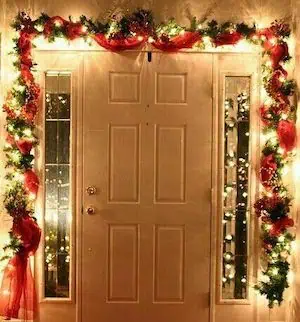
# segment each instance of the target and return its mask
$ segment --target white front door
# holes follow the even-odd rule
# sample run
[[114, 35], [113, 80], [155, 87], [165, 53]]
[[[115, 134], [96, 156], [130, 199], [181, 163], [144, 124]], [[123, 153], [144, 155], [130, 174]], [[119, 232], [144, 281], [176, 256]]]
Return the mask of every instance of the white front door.
[[[85, 54], [84, 68], [83, 129], [83, 195], [82, 292], [82, 322], [209, 322], [209, 312], [211, 191], [212, 119], [212, 54], [153, 54], [151, 63], [145, 53], [132, 53], [118, 54], [97, 52]], [[90, 196], [85, 190], [89, 187], [96, 187], [96, 193]]]

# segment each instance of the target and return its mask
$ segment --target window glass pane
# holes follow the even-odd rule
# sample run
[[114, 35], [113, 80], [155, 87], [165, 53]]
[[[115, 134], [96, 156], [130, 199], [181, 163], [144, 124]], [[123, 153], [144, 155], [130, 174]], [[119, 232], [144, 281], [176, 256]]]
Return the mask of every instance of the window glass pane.
[[70, 222], [72, 210], [71, 208], [70, 177], [70, 87], [71, 80], [70, 74], [51, 73], [46, 73], [46, 91], [45, 98], [46, 102], [45, 137], [45, 297], [69, 297], [70, 287]]
[[223, 247], [222, 270], [222, 297], [225, 299], [247, 299], [248, 273], [248, 253], [247, 246], [248, 239], [247, 224], [249, 209], [248, 186], [249, 170], [249, 139], [250, 135], [249, 130], [250, 88], [250, 77], [237, 77], [231, 76], [225, 78], [224, 126], [224, 171], [223, 176], [224, 182], [223, 205]]

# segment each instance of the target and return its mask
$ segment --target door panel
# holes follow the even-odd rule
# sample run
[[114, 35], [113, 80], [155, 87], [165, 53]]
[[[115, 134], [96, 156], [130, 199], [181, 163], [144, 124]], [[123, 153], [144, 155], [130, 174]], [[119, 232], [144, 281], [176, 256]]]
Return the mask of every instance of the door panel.
[[[112, 53], [85, 53], [83, 124], [83, 178], [84, 208], [91, 206], [95, 208], [95, 214], [83, 215], [82, 280], [82, 322], [120, 322], [126, 320], [133, 322], [147, 321], [168, 322], [205, 322], [209, 320], [210, 238], [210, 207], [212, 132], [212, 56], [208, 54], [179, 54], [175, 55], [153, 54], [153, 61], [148, 63], [144, 53], [113, 54]], [[85, 189], [89, 186], [97, 187], [96, 195], [87, 195]]]

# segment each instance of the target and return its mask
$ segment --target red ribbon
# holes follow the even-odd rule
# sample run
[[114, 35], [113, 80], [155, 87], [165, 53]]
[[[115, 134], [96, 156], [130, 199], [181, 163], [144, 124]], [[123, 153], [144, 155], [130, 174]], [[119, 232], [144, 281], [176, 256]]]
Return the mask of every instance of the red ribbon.
[[25, 320], [25, 321], [34, 319], [38, 313], [35, 287], [30, 266], [29, 257], [35, 253], [39, 244], [41, 236], [41, 230], [35, 220], [28, 215], [27, 215], [14, 219], [12, 233], [22, 241], [22, 248], [9, 262], [5, 269], [0, 292], [0, 315], [4, 316], [6, 319], [17, 318]]
[[106, 38], [105, 34], [98, 33], [93, 36], [95, 40], [99, 45], [108, 50], [118, 52], [116, 51], [121, 51], [129, 49], [133, 49], [137, 48], [143, 44], [145, 40], [144, 38], [142, 39], [138, 39], [137, 37], [121, 38]]
[[186, 48], [192, 48], [194, 44], [200, 40], [201, 40], [201, 35], [197, 32], [193, 32], [185, 31], [183, 35], [179, 35], [166, 40], [160, 38], [152, 43], [153, 46], [158, 49], [163, 51], [172, 52], [178, 51], [178, 50]]

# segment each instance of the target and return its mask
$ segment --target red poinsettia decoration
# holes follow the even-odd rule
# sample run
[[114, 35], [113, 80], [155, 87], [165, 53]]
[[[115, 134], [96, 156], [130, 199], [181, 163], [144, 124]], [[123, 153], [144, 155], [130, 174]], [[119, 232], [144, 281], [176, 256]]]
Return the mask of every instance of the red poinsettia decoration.
[[24, 139], [19, 139], [21, 140], [16, 141], [16, 144], [20, 152], [24, 155], [29, 154], [33, 147], [33, 145], [32, 141]]
[[271, 251], [273, 248], [272, 244], [268, 243], [269, 242], [264, 242], [263, 244], [263, 248], [267, 251]]
[[288, 152], [294, 149], [296, 144], [296, 128], [294, 122], [287, 120], [281, 120], [278, 124], [277, 131], [279, 142], [280, 147], [284, 149], [287, 153]]
[[236, 31], [232, 31], [234, 32], [227, 32], [220, 34], [217, 35], [213, 41], [216, 47], [226, 45], [234, 45], [236, 44], [242, 39], [242, 35], [238, 32]]
[[275, 100], [276, 100], [277, 104], [282, 104], [289, 105], [289, 99], [287, 95], [283, 93], [282, 89], [283, 83], [287, 75], [285, 71], [283, 70], [281, 66], [279, 66], [272, 74], [268, 81], [267, 82], [265, 87], [269, 95]]
[[37, 113], [38, 107], [37, 103], [33, 102], [34, 103], [29, 103], [24, 106], [23, 105], [22, 112], [23, 113], [21, 113], [25, 120], [27, 120], [30, 124], [33, 121]]
[[78, 23], [69, 22], [66, 26], [66, 34], [68, 38], [68, 39], [73, 40], [82, 36], [86, 34], [86, 32], [85, 28], [81, 23], [77, 22]]
[[272, 122], [272, 114], [270, 112], [270, 107], [269, 107], [265, 105], [261, 105], [259, 109], [260, 116], [263, 124], [265, 126], [270, 126]]
[[62, 28], [66, 27], [68, 23], [69, 22], [59, 16], [55, 16], [50, 18], [49, 18], [47, 22], [45, 23], [43, 32], [45, 36], [45, 37], [49, 37], [51, 34], [55, 26]]
[[293, 219], [288, 217], [289, 216], [285, 216], [281, 218], [274, 223], [273, 223], [271, 228], [270, 231], [270, 235], [276, 237], [277, 237], [288, 228], [294, 226], [294, 222]]
[[11, 109], [10, 108], [8, 104], [4, 104], [3, 106], [3, 110], [7, 115], [8, 117], [13, 119], [16, 118], [16, 113]]
[[284, 42], [281, 43], [274, 46], [270, 49], [270, 60], [271, 58], [273, 68], [275, 69], [279, 67], [280, 67], [280, 63], [289, 57], [289, 53], [287, 44]]
[[284, 198], [279, 195], [275, 193], [271, 195], [273, 196], [264, 196], [256, 201], [254, 205], [255, 212], [258, 217], [263, 216], [264, 216], [263, 220], [267, 222], [270, 220], [268, 216], [274, 209], [278, 208], [282, 209], [286, 209], [286, 212], [288, 212], [290, 200], [289, 198]]
[[272, 187], [273, 183], [274, 182], [272, 182], [276, 173], [277, 168], [278, 168], [275, 158], [273, 154], [269, 154], [271, 155], [265, 156], [261, 159], [260, 172], [260, 180], [264, 187], [268, 189]]
[[14, 145], [15, 144], [15, 140], [13, 136], [9, 134], [6, 136], [6, 142], [11, 145]]
[[25, 187], [28, 191], [29, 192], [35, 195], [37, 195], [39, 187], [39, 180], [37, 176], [33, 170], [29, 169], [25, 171], [24, 176], [24, 183]]
[[18, 40], [18, 47], [20, 52], [20, 56], [26, 55], [31, 51], [32, 47], [32, 39], [37, 35], [34, 33], [28, 33], [24, 31], [20, 31], [20, 36]]
[[34, 78], [29, 66], [27, 65], [23, 65], [22, 63], [21, 67], [21, 71], [20, 69], [21, 76], [25, 83], [28, 84], [32, 82], [33, 82]]

